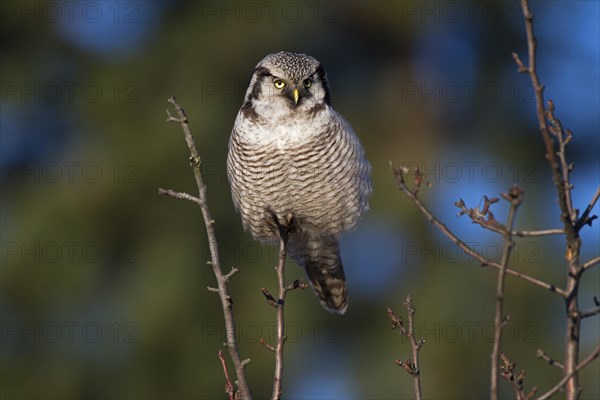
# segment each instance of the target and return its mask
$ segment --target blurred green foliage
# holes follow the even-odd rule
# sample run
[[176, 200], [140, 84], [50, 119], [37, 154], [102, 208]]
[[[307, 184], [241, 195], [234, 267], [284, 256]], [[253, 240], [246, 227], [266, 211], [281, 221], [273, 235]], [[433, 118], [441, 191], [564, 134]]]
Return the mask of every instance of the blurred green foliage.
[[[272, 341], [274, 313], [258, 289], [275, 287], [276, 249], [256, 244], [242, 228], [231, 201], [224, 168], [229, 134], [255, 64], [267, 53], [282, 50], [305, 52], [320, 60], [328, 71], [334, 107], [349, 120], [364, 145], [373, 169], [374, 192], [370, 212], [344, 249], [351, 298], [348, 314], [341, 318], [324, 312], [309, 290], [290, 293], [286, 307], [290, 339], [286, 347], [284, 397], [293, 398], [385, 398], [411, 398], [413, 382], [393, 361], [410, 355], [410, 345], [389, 328], [386, 306], [404, 315], [403, 301], [410, 292], [417, 308], [416, 321], [427, 342], [421, 352], [422, 381], [425, 398], [487, 398], [496, 274], [459, 255], [396, 188], [387, 163], [423, 163], [433, 185], [420, 191], [422, 200], [464, 238], [483, 247], [501, 240], [456, 217], [453, 202], [462, 196], [473, 208], [484, 194], [495, 196], [515, 181], [525, 188], [525, 203], [517, 217], [519, 230], [561, 226], [526, 78], [517, 74], [510, 51], [525, 53], [524, 27], [515, 2], [90, 2], [6, 2], [1, 3], [2, 142], [1, 395], [5, 399], [128, 398], [224, 398], [224, 378], [217, 355], [225, 338], [219, 299], [205, 288], [214, 284], [201, 214], [194, 204], [157, 196], [158, 186], [194, 194], [195, 187], [181, 128], [166, 121], [167, 98], [174, 94], [186, 110], [201, 153], [224, 269], [237, 266], [241, 272], [231, 280], [242, 357], [253, 359], [246, 369], [255, 398], [270, 396], [274, 356], [259, 343], [260, 337]], [[562, 374], [534, 356], [540, 347], [559, 360], [563, 351], [563, 304], [556, 296], [509, 276], [505, 310], [511, 315], [502, 350], [527, 373], [526, 387], [551, 388]], [[582, 69], [559, 79], [573, 90], [598, 105], [597, 70], [586, 70], [598, 60], [598, 22], [572, 42], [591, 40], [587, 53], [556, 37], [577, 31], [587, 13], [599, 12], [593, 2], [536, 2], [541, 77], [551, 95], [554, 82], [543, 79], [569, 59]], [[598, 113], [563, 123], [578, 128], [568, 154], [577, 165], [574, 175], [577, 207], [583, 209], [598, 183]], [[562, 238], [520, 240], [511, 267], [561, 286], [565, 280]], [[600, 398], [597, 361], [581, 372], [584, 398]], [[597, 267], [582, 281], [581, 304], [590, 308], [599, 289]], [[583, 322], [582, 356], [600, 341], [597, 317]], [[561, 32], [551, 32], [551, 17], [575, 6], [581, 19], [564, 18]], [[597, 226], [584, 239], [584, 257], [599, 254]], [[557, 115], [583, 105], [556, 97]], [[497, 179], [481, 173], [488, 162], [502, 175]], [[287, 269], [289, 281], [304, 274], [293, 264]], [[511, 385], [501, 381], [501, 397], [512, 397]], [[494, 206], [498, 220], [507, 212], [505, 203]], [[391, 268], [384, 277], [376, 280], [384, 263]], [[467, 165], [475, 167], [472, 180]]]

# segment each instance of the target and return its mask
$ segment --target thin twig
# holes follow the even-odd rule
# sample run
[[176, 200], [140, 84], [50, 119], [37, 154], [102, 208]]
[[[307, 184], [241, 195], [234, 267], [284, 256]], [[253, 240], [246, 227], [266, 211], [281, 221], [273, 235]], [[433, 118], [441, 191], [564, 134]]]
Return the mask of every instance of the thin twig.
[[[483, 266], [489, 266], [498, 270], [502, 268], [500, 264], [487, 259], [482, 255], [471, 248], [459, 238], [444, 224], [428, 210], [426, 206], [420, 201], [416, 195], [406, 184], [404, 177], [404, 171], [400, 168], [395, 168], [390, 164], [392, 169], [398, 186], [409, 198], [415, 205], [420, 212], [446, 236], [468, 255], [479, 261]], [[537, 286], [558, 294], [563, 297], [567, 297], [567, 292], [556, 286], [537, 279], [523, 273], [507, 268], [505, 273], [512, 275], [529, 282]]]
[[513, 57], [518, 67], [518, 71], [524, 73], [528, 73], [535, 91], [536, 105], [536, 111], [538, 119], [539, 129], [543, 139], [546, 151], [546, 157], [550, 164], [554, 183], [558, 193], [559, 201], [559, 205], [561, 209], [561, 218], [565, 226], [565, 232], [569, 238], [575, 234], [575, 229], [574, 222], [571, 218], [572, 214], [567, 201], [566, 188], [570, 186], [570, 182], [564, 182], [561, 167], [557, 158], [557, 153], [554, 148], [554, 142], [551, 136], [547, 121], [547, 115], [543, 95], [544, 87], [540, 82], [536, 68], [536, 54], [537, 42], [534, 35], [533, 26], [533, 15], [529, 7], [528, 0], [521, 0], [521, 6], [525, 21], [528, 49], [529, 66], [525, 66], [516, 53], [513, 53]]
[[270, 351], [275, 353], [276, 352], [276, 348], [268, 344], [264, 339], [260, 338], [259, 341], [261, 344], [262, 345]]
[[223, 274], [219, 258], [218, 246], [214, 229], [214, 221], [211, 216], [207, 203], [206, 186], [203, 180], [201, 170], [201, 160], [188, 124], [188, 120], [184, 110], [173, 96], [167, 101], [172, 104], [177, 114], [177, 118], [172, 116], [167, 109], [168, 121], [179, 122], [190, 152], [190, 164], [193, 170], [198, 190], [198, 196], [197, 200], [193, 196], [167, 190], [160, 190], [159, 193], [196, 202], [200, 206], [204, 221], [208, 239], [211, 258], [210, 263], [217, 281], [218, 288], [208, 289], [218, 293], [221, 301], [226, 327], [227, 348], [235, 368], [240, 399], [252, 399], [243, 367], [249, 362], [246, 360], [242, 361], [238, 351], [234, 316], [232, 306], [232, 300], [228, 290], [227, 281], [232, 275], [231, 271], [228, 275]]
[[187, 193], [181, 192], [177, 192], [170, 189], [166, 189], [160, 188], [158, 190], [159, 195], [164, 195], [172, 197], [178, 199], [182, 199], [190, 201], [200, 205], [201, 203], [200, 199]]
[[596, 191], [592, 199], [586, 208], [586, 209], [578, 220], [576, 224], [577, 227], [580, 228], [584, 226], [586, 224], [590, 224], [591, 226], [591, 222], [597, 217], [595, 216], [589, 217], [589, 215], [591, 211], [597, 202], [600, 197], [600, 186], [599, 186]]
[[281, 305], [278, 302], [266, 288], [261, 288], [261, 291], [264, 296], [265, 296], [267, 303], [275, 308], [277, 308]]
[[461, 210], [458, 214], [458, 216], [467, 215], [473, 223], [477, 223], [482, 227], [501, 234], [505, 234], [506, 227], [497, 221], [491, 211], [491, 205], [499, 201], [498, 197], [490, 199], [486, 196], [484, 196], [484, 204], [482, 208], [478, 207], [474, 208], [467, 208], [463, 199], [455, 202], [455, 206]]
[[[527, 37], [529, 65], [526, 67], [517, 54], [513, 52], [513, 57], [518, 66], [518, 71], [524, 73], [528, 73], [535, 91], [536, 101], [536, 110], [538, 118], [539, 127], [544, 143], [546, 151], [546, 156], [551, 166], [554, 181], [556, 185], [563, 189], [562, 178], [554, 149], [554, 145], [548, 127], [546, 119], [546, 113], [543, 98], [543, 93], [544, 87], [540, 83], [536, 68], [536, 52], [537, 42], [534, 36], [533, 29], [533, 15], [529, 8], [528, 0], [521, 0], [521, 5], [525, 21], [525, 25]], [[568, 215], [568, 210], [560, 209]]]
[[[463, 200], [461, 199], [454, 204], [462, 211], [458, 215], [468, 215], [473, 223], [477, 223], [484, 228], [499, 234], [504, 234], [506, 231], [506, 227], [496, 221], [490, 209], [490, 205], [496, 202], [498, 199], [490, 199], [484, 196], [484, 205], [482, 209], [476, 208], [467, 208]], [[536, 237], [554, 235], [564, 234], [564, 229], [560, 228], [555, 229], [511, 231], [511, 236], [522, 237]]]
[[537, 358], [541, 358], [544, 360], [549, 364], [557, 367], [562, 370], [564, 370], [564, 365], [561, 363], [555, 360], [549, 356], [547, 354], [543, 349], [538, 349], [536, 353]]
[[586, 310], [580, 311], [579, 316], [580, 319], [584, 319], [587, 318], [600, 314], [600, 306]]
[[225, 390], [226, 394], [228, 394], [230, 400], [234, 400], [235, 398], [235, 392], [233, 384], [231, 382], [228, 372], [227, 368], [226, 361], [223, 356], [221, 350], [218, 351], [218, 356], [221, 362], [224, 373], [226, 379]]
[[504, 238], [504, 242], [501, 259], [501, 267], [498, 274], [496, 292], [495, 317], [494, 322], [496, 327], [491, 358], [491, 373], [490, 394], [491, 400], [497, 400], [498, 396], [498, 371], [502, 332], [507, 320], [504, 316], [503, 306], [504, 304], [504, 291], [506, 272], [511, 251], [514, 244], [511, 233], [513, 228], [516, 212], [522, 202], [524, 192], [519, 186], [513, 185], [507, 193], [503, 193], [502, 197], [510, 203], [509, 213], [503, 234]]
[[416, 400], [422, 400], [422, 392], [420, 378], [421, 375], [419, 357], [419, 352], [425, 341], [425, 339], [421, 337], [417, 339], [414, 327], [415, 327], [414, 318], [416, 311], [412, 297], [409, 293], [404, 303], [407, 310], [408, 327], [405, 327], [402, 317], [395, 314], [391, 308], [387, 308], [387, 314], [392, 323], [392, 329], [398, 329], [400, 333], [408, 338], [411, 344], [412, 352], [412, 359], [409, 358], [404, 361], [399, 359], [395, 360], [396, 364], [405, 369], [408, 374], [412, 376], [413, 380], [413, 388]]
[[525, 371], [523, 370], [515, 374], [516, 363], [511, 363], [504, 353], [500, 352], [500, 359], [502, 363], [500, 364], [500, 368], [502, 371], [502, 377], [511, 383], [516, 396], [517, 400], [530, 400], [534, 396], [538, 389], [536, 385], [528, 394], [523, 391], [523, 386], [525, 379]]
[[546, 118], [549, 123], [548, 129], [552, 135], [557, 138], [558, 144], [558, 150], [556, 154], [560, 163], [560, 169], [564, 193], [564, 200], [566, 207], [569, 212], [569, 219], [573, 224], [576, 220], [577, 216], [573, 206], [571, 194], [573, 187], [570, 183], [570, 173], [573, 166], [569, 165], [566, 159], [566, 147], [572, 138], [572, 133], [569, 131], [564, 131], [562, 124], [554, 114], [555, 106], [553, 100], [548, 100], [546, 114]]
[[569, 379], [570, 379], [589, 363], [599, 356], [600, 352], [600, 344], [591, 352], [589, 356], [582, 361], [570, 372], [564, 376], [562, 380], [558, 382], [555, 386], [538, 398], [537, 400], [547, 400], [557, 392], [563, 388]]
[[422, 400], [421, 384], [420, 380], [419, 351], [425, 341], [422, 338], [418, 340], [416, 339], [414, 327], [414, 316], [416, 311], [413, 303], [412, 296], [408, 295], [405, 304], [407, 311], [408, 322], [409, 326], [407, 335], [411, 342], [414, 369], [413, 378], [413, 384], [416, 400]]
[[585, 271], [596, 265], [600, 265], [600, 256], [598, 256], [588, 261], [582, 265], [581, 270], [584, 271]]
[[280, 228], [280, 243], [278, 264], [276, 268], [277, 272], [279, 293], [278, 294], [278, 307], [276, 307], [276, 320], [277, 330], [275, 350], [275, 367], [272, 399], [277, 400], [281, 398], [282, 390], [283, 368], [284, 368], [283, 359], [283, 355], [284, 345], [287, 338], [285, 334], [284, 307], [287, 290], [285, 283], [285, 266], [287, 239], [287, 232], [282, 228]]
[[287, 293], [292, 290], [309, 288], [308, 284], [304, 283], [299, 279], [294, 280], [291, 284], [286, 286], [285, 281], [285, 266], [287, 246], [289, 236], [293, 229], [293, 223], [291, 217], [288, 218], [287, 225], [280, 224], [277, 217], [273, 214], [273, 226], [276, 226], [279, 232], [279, 254], [278, 263], [275, 269], [277, 274], [278, 286], [278, 297], [276, 298], [265, 288], [260, 288], [268, 304], [274, 307], [276, 311], [276, 341], [274, 345], [268, 344], [264, 339], [260, 338], [260, 343], [269, 350], [275, 353], [275, 365], [272, 396], [272, 400], [280, 400], [282, 393], [282, 386], [284, 363], [283, 364], [284, 346], [287, 339], [285, 331], [284, 309]]
[[513, 236], [524, 237], [534, 237], [554, 235], [564, 234], [564, 230], [559, 228], [557, 229], [552, 229], [533, 231], [526, 231], [528, 230], [520, 231], [514, 231], [511, 233]]
[[224, 276], [225, 281], [228, 282], [229, 282], [229, 279], [234, 276], [238, 271], [239, 273], [239, 269], [235, 268], [232, 268], [232, 270]]
[[[582, 220], [575, 220], [576, 215], [571, 202], [571, 186], [569, 175], [573, 167], [567, 163], [565, 153], [566, 144], [571, 140], [573, 134], [569, 131], [563, 132], [562, 126], [554, 116], [554, 103], [549, 103], [549, 113], [545, 107], [543, 92], [544, 88], [539, 79], [536, 68], [536, 51], [537, 43], [534, 35], [533, 20], [533, 15], [529, 7], [528, 0], [521, 0], [521, 6], [524, 17], [528, 48], [528, 60], [529, 66], [525, 67], [523, 63], [514, 52], [513, 56], [520, 72], [527, 72], [535, 91], [536, 107], [539, 129], [543, 139], [546, 151], [546, 155], [551, 169], [553, 182], [558, 196], [558, 202], [561, 212], [561, 219], [563, 223], [566, 239], [567, 280], [565, 290], [568, 294], [565, 298], [566, 302], [565, 349], [564, 371], [566, 379], [565, 397], [570, 400], [576, 400], [580, 391], [577, 369], [578, 364], [581, 327], [581, 319], [574, 316], [579, 314], [578, 295], [582, 270], [580, 263], [581, 240], [579, 236], [580, 225]], [[551, 132], [559, 140], [558, 151], [555, 147]], [[547, 119], [552, 125], [549, 129]]]

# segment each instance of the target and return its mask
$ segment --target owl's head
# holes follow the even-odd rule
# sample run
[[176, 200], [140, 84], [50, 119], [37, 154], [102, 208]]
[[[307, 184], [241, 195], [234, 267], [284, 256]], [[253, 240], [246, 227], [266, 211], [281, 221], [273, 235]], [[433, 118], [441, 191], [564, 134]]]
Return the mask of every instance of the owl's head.
[[308, 111], [315, 111], [330, 104], [329, 91], [325, 69], [317, 60], [310, 56], [303, 54], [287, 52], [280, 52], [267, 55], [257, 64], [249, 87], [247, 91], [243, 108], [264, 115], [260, 111], [278, 110], [283, 111], [293, 111], [297, 110]]

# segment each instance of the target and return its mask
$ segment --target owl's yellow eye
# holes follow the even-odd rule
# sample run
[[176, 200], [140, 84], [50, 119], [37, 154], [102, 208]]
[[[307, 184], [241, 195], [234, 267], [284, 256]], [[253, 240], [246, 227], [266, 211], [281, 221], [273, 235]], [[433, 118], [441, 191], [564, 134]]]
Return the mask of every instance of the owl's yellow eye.
[[312, 80], [310, 79], [306, 79], [303, 81], [303, 85], [307, 88], [310, 88], [312, 84]]
[[274, 86], [278, 89], [283, 89], [285, 86], [285, 82], [284, 82], [281, 80], [275, 80], [274, 82]]

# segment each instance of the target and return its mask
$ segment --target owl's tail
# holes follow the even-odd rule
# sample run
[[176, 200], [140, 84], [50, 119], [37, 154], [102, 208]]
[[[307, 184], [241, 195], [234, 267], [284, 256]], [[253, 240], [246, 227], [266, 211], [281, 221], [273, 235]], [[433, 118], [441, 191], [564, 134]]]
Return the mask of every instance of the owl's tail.
[[339, 252], [339, 244], [337, 238], [332, 237], [310, 238], [296, 234], [291, 235], [288, 245], [288, 254], [300, 265], [304, 267], [312, 287], [317, 297], [325, 309], [331, 312], [339, 314], [345, 314], [348, 305], [346, 281], [342, 263]]

